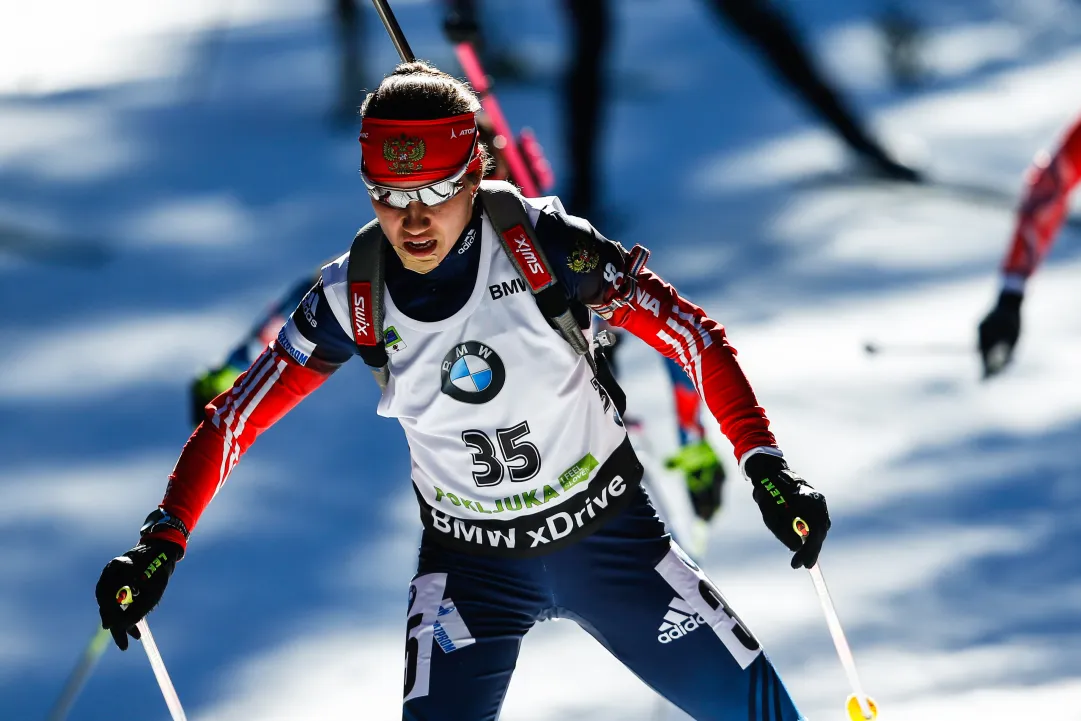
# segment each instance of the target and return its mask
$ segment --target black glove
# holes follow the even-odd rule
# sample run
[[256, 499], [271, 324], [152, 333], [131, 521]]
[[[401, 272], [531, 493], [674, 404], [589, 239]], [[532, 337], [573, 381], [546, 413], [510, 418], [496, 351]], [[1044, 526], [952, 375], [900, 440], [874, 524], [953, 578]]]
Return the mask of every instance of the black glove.
[[[754, 486], [753, 497], [761, 510], [764, 522], [774, 535], [791, 550], [795, 552], [791, 562], [792, 568], [810, 568], [815, 565], [823, 543], [831, 524], [824, 496], [816, 491], [802, 478], [791, 471], [783, 458], [763, 453], [756, 453], [746, 460], [744, 471]], [[794, 524], [797, 518], [802, 519], [810, 530], [804, 538], [795, 529]]]
[[997, 304], [980, 323], [978, 329], [979, 349], [983, 363], [984, 378], [992, 377], [1001, 371], [1010, 361], [1021, 331], [1021, 316], [1020, 311], [1023, 295], [1013, 291], [1003, 290], [1000, 294]]
[[[113, 559], [104, 567], [95, 590], [102, 626], [110, 631], [117, 646], [122, 650], [126, 650], [128, 646], [127, 634], [137, 639], [141, 636], [135, 624], [149, 613], [160, 601], [176, 562], [183, 554], [182, 548], [176, 543], [161, 539], [147, 538], [121, 556]], [[125, 607], [121, 605], [118, 595], [124, 587], [128, 587], [133, 598], [130, 604]]]

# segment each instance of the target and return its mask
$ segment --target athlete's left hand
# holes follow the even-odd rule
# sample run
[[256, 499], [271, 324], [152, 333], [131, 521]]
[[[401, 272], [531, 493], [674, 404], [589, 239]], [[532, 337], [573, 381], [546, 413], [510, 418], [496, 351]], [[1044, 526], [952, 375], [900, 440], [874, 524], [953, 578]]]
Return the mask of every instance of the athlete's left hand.
[[[815, 565], [823, 543], [831, 524], [824, 496], [816, 491], [802, 478], [791, 471], [783, 458], [763, 453], [757, 453], [748, 458], [744, 466], [744, 472], [754, 485], [753, 498], [761, 510], [764, 522], [774, 535], [791, 550], [795, 552], [791, 562], [792, 568], [810, 568]], [[801, 537], [794, 527], [796, 518], [802, 519], [810, 530], [806, 537]]]

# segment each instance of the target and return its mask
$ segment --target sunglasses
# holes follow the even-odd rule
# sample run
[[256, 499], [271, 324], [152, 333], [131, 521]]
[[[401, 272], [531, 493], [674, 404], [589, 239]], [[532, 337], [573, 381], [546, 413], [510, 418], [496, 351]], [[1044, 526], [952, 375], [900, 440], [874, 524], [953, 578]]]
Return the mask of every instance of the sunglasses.
[[[465, 187], [462, 179], [466, 174], [473, 157], [473, 151], [471, 151], [468, 160], [454, 175], [423, 187], [406, 189], [388, 187], [377, 184], [368, 177], [362, 167], [360, 175], [370, 197], [379, 202], [397, 209], [404, 209], [412, 202], [419, 202], [428, 207], [437, 206], [455, 197]], [[474, 137], [474, 150], [477, 141]]]

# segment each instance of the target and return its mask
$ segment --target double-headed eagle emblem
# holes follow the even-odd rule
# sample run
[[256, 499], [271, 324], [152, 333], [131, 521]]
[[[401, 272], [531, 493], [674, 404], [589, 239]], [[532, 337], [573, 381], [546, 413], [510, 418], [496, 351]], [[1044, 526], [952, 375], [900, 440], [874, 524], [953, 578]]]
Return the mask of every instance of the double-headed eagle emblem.
[[567, 260], [567, 266], [573, 271], [577, 273], [584, 273], [593, 271], [597, 266], [600, 259], [599, 249], [594, 245], [579, 238], [575, 248], [569, 256]]
[[388, 163], [388, 169], [397, 174], [405, 174], [415, 172], [422, 169], [420, 162], [424, 157], [426, 150], [424, 141], [420, 138], [403, 135], [386, 139], [383, 144], [383, 157]]

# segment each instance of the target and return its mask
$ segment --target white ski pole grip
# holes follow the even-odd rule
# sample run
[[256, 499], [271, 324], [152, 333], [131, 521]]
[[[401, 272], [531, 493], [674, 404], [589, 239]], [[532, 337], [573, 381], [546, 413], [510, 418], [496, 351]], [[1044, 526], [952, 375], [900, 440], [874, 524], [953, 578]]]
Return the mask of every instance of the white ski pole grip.
[[[838, 617], [819, 564], [817, 563], [808, 570], [825, 616], [826, 620], [836, 651], [844, 669], [853, 693], [846, 700], [846, 710], [851, 721], [871, 721], [877, 718], [877, 707], [874, 701], [864, 693], [856, 668], [854, 658]], [[810, 532], [808, 524], [802, 519], [798, 517], [793, 520], [793, 530], [804, 539]]]
[[[140, 633], [142, 646], [146, 652], [154, 674], [165, 700], [173, 721], [188, 721], [152, 634], [145, 618], [135, 623]], [[126, 610], [134, 599], [134, 593], [130, 587], [124, 586], [117, 593], [116, 598], [121, 607]]]

